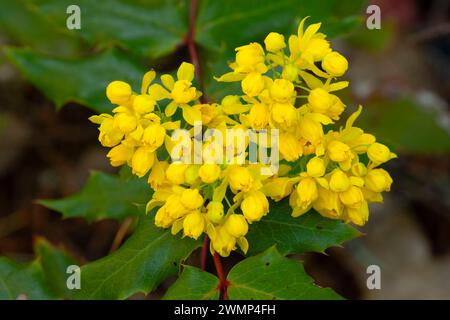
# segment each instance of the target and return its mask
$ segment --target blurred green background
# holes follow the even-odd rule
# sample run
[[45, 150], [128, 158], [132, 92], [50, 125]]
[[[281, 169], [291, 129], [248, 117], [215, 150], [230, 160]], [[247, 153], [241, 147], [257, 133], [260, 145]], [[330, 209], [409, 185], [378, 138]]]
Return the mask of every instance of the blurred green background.
[[[344, 248], [329, 248], [328, 255], [310, 254], [299, 257], [305, 261], [306, 270], [322, 285], [329, 286], [347, 298], [387, 299], [392, 298], [450, 298], [450, 185], [449, 181], [450, 119], [449, 113], [450, 65], [450, 1], [380, 0], [370, 2], [359, 0], [282, 0], [276, 1], [200, 0], [195, 25], [195, 41], [198, 46], [206, 94], [215, 101], [232, 91], [234, 87], [216, 83], [211, 76], [222, 74], [233, 57], [235, 47], [254, 41], [261, 42], [270, 31], [293, 33], [302, 17], [310, 15], [310, 22], [322, 22], [322, 31], [328, 34], [334, 48], [344, 54], [351, 63], [347, 77], [351, 89], [342, 98], [351, 113], [359, 103], [365, 107], [358, 124], [390, 147], [399, 157], [387, 166], [394, 179], [393, 191], [385, 196], [385, 204], [372, 206], [369, 224], [362, 229], [367, 235], [346, 243]], [[128, 208], [121, 208], [111, 220], [83, 208], [63, 207], [65, 219], [58, 213], [36, 203], [36, 199], [65, 197], [82, 189], [91, 170], [115, 172], [105, 157], [106, 151], [97, 142], [97, 128], [86, 120], [91, 114], [112, 110], [104, 94], [106, 85], [114, 79], [128, 81], [138, 88], [143, 73], [150, 68], [170, 73], [182, 62], [190, 59], [185, 40], [189, 29], [189, 0], [111, 0], [107, 1], [67, 0], [0, 0], [0, 237], [0, 254], [18, 261], [31, 261], [36, 253], [45, 252], [42, 237], [80, 262], [94, 260], [108, 254]], [[366, 286], [366, 267], [371, 264], [381, 265], [382, 273], [382, 290], [368, 290]], [[366, 29], [366, 8], [370, 3], [381, 7], [381, 30]], [[81, 10], [81, 30], [67, 30], [67, 6], [77, 4]], [[129, 192], [130, 200], [145, 199], [148, 195]], [[145, 298], [158, 298], [165, 289], [164, 283], [160, 289]], [[96, 183], [114, 184], [118, 182], [107, 180]], [[118, 208], [112, 198], [109, 207]]]

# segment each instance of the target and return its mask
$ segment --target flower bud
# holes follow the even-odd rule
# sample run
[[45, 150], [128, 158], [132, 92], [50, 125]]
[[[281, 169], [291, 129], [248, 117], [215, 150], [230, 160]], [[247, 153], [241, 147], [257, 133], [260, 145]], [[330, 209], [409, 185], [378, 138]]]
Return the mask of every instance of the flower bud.
[[207, 216], [210, 221], [214, 223], [218, 223], [222, 220], [224, 213], [224, 208], [222, 203], [218, 201], [212, 201], [208, 203], [207, 208]]
[[348, 67], [348, 62], [346, 58], [337, 52], [329, 52], [324, 58], [322, 62], [322, 67], [326, 72], [332, 76], [341, 76], [347, 71]]
[[290, 101], [295, 94], [295, 91], [294, 86], [291, 81], [290, 81], [283, 79], [275, 79], [270, 89], [270, 94], [273, 100], [274, 100], [281, 103], [286, 103], [290, 102]]
[[322, 88], [316, 88], [312, 90], [311, 89], [308, 99], [309, 104], [312, 111], [315, 112], [319, 113], [326, 114], [329, 109], [332, 105], [334, 101], [333, 100], [333, 96], [327, 92], [327, 91]]
[[259, 73], [249, 73], [242, 81], [241, 85], [242, 87], [243, 92], [250, 97], [254, 97], [260, 94], [263, 90], [265, 86], [265, 84], [263, 76]]
[[151, 168], [153, 164], [155, 159], [155, 155], [154, 154], [149, 148], [145, 147], [139, 147], [135, 152], [131, 160], [131, 165], [133, 174], [138, 175], [136, 176], [141, 177], [145, 175]]
[[248, 117], [250, 124], [252, 128], [258, 130], [263, 129], [267, 126], [269, 118], [269, 114], [268, 109], [266, 105], [261, 103], [257, 103], [252, 106], [249, 113]]
[[126, 163], [130, 160], [133, 155], [134, 149], [126, 146], [122, 144], [119, 144], [113, 148], [108, 152], [107, 157], [110, 159], [111, 165], [115, 167], [120, 166]]
[[248, 224], [244, 216], [239, 214], [232, 214], [227, 217], [227, 219], [224, 225], [225, 228], [228, 233], [236, 238], [239, 238], [246, 235], [248, 231]]
[[117, 128], [123, 133], [129, 133], [135, 129], [137, 125], [137, 120], [135, 116], [131, 114], [127, 113], [118, 113], [114, 118], [114, 123]]
[[316, 183], [313, 178], [306, 178], [301, 180], [299, 184], [297, 186], [296, 191], [298, 195], [298, 205], [303, 209], [311, 205], [318, 197], [318, 191]]
[[203, 164], [200, 168], [198, 173], [201, 179], [204, 183], [212, 183], [216, 181], [219, 177], [221, 172], [220, 166], [216, 164], [210, 164], [206, 163], [208, 164]]
[[262, 192], [258, 191], [254, 191], [245, 195], [245, 197], [241, 204], [241, 209], [245, 217], [250, 224], [255, 221], [259, 221], [263, 216], [267, 214], [269, 208], [269, 204], [267, 198]]
[[199, 208], [203, 203], [203, 198], [200, 194], [198, 189], [186, 189], [182, 191], [181, 198], [180, 197], [181, 202], [185, 208], [189, 210], [193, 210]]
[[187, 164], [175, 162], [176, 163], [171, 163], [166, 170], [166, 176], [169, 181], [173, 184], [179, 185], [185, 183], [185, 172], [188, 167], [188, 165]]
[[360, 208], [364, 200], [364, 198], [361, 189], [355, 186], [350, 186], [346, 191], [339, 193], [339, 197], [343, 204], [348, 207], [357, 209]]
[[327, 148], [330, 159], [337, 162], [341, 162], [346, 160], [350, 158], [351, 154], [351, 152], [350, 147], [346, 144], [342, 142], [337, 140], [333, 140], [328, 144]]
[[142, 140], [143, 144], [147, 146], [153, 151], [154, 151], [161, 146], [164, 142], [166, 132], [164, 127], [162, 125], [158, 124], [151, 124], [144, 130]]
[[325, 169], [326, 171], [325, 165], [323, 159], [322, 159], [318, 157], [313, 157], [315, 158], [310, 159], [307, 164], [307, 174], [311, 177], [322, 177], [325, 173]]
[[236, 165], [229, 168], [228, 175], [229, 182], [231, 187], [233, 191], [245, 191], [243, 192], [249, 191], [252, 185], [253, 181], [253, 179], [250, 173], [247, 168], [239, 166]]
[[368, 172], [365, 178], [365, 186], [370, 190], [374, 192], [377, 192], [390, 191], [390, 188], [393, 181], [388, 172], [383, 169], [373, 169]]
[[127, 103], [131, 97], [132, 91], [131, 87], [128, 83], [121, 81], [113, 81], [108, 85], [106, 90], [106, 94], [111, 103], [119, 105]]
[[367, 151], [367, 155], [371, 161], [377, 164], [380, 164], [386, 162], [396, 156], [390, 152], [389, 148], [382, 144], [376, 142], [369, 146], [369, 147]]
[[342, 192], [347, 190], [350, 186], [350, 181], [347, 175], [342, 171], [338, 169], [334, 171], [331, 175], [329, 183], [330, 189], [335, 192]]
[[266, 38], [265, 37], [264, 43], [267, 51], [272, 52], [277, 52], [281, 50], [286, 47], [284, 36], [280, 34], [275, 32], [270, 32]]
[[203, 232], [205, 227], [205, 223], [203, 215], [198, 211], [194, 211], [194, 212], [188, 214], [185, 218], [183, 222], [183, 225], [184, 235], [190, 237], [194, 239], [198, 239], [198, 238]]

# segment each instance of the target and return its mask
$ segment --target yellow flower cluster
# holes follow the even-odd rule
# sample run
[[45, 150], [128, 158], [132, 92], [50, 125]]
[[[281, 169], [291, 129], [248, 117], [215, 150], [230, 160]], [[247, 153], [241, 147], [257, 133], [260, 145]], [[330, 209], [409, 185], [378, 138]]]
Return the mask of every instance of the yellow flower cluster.
[[[129, 165], [135, 175], [142, 177], [148, 174], [148, 182], [154, 191], [152, 198], [147, 205], [147, 211], [157, 208], [155, 219], [156, 225], [195, 239], [205, 233], [210, 237], [210, 251], [226, 256], [238, 247], [245, 253], [249, 247], [245, 237], [251, 224], [262, 219], [269, 211], [269, 198], [276, 202], [288, 197], [293, 216], [298, 217], [312, 208], [325, 217], [362, 225], [368, 220], [368, 202], [382, 202], [382, 192], [390, 190], [392, 180], [389, 173], [378, 167], [396, 156], [385, 146], [377, 142], [374, 136], [353, 125], [361, 111], [361, 107], [348, 118], [344, 126], [337, 130], [325, 129], [339, 120], [346, 107], [333, 92], [346, 88], [349, 82], [335, 80], [347, 72], [348, 64], [346, 58], [332, 49], [324, 34], [319, 32], [320, 22], [306, 27], [304, 18], [299, 26], [297, 35], [291, 35], [286, 43], [283, 35], [272, 32], [264, 40], [265, 49], [257, 42], [236, 48], [236, 60], [229, 64], [232, 71], [215, 79], [222, 82], [240, 82], [243, 95], [228, 95], [219, 103], [199, 103], [200, 93], [192, 84], [194, 77], [194, 65], [182, 62], [176, 77], [166, 74], [160, 76], [158, 83], [152, 83], [156, 76], [153, 70], [144, 75], [140, 94], [133, 92], [129, 84], [121, 81], [114, 81], [108, 85], [106, 93], [109, 100], [116, 105], [112, 115], [106, 114], [90, 117], [91, 121], [99, 125], [99, 140], [103, 146], [112, 148], [107, 155], [113, 166]], [[279, 133], [279, 148], [281, 163], [278, 171], [263, 175], [261, 169], [268, 166], [247, 161], [239, 164], [225, 160], [224, 154], [231, 154], [233, 160], [248, 153], [249, 141], [245, 137], [243, 147], [237, 147], [228, 140], [217, 153], [217, 141], [211, 139], [199, 140], [195, 133], [182, 148], [176, 149], [178, 138], [170, 137], [170, 131], [181, 128], [193, 133], [196, 122], [201, 122], [201, 134], [210, 129], [220, 130], [226, 138], [230, 133], [230, 129], [240, 132], [249, 129], [259, 132], [276, 129]], [[182, 161], [193, 156], [200, 157], [200, 162]], [[238, 133], [234, 139], [243, 138]]]

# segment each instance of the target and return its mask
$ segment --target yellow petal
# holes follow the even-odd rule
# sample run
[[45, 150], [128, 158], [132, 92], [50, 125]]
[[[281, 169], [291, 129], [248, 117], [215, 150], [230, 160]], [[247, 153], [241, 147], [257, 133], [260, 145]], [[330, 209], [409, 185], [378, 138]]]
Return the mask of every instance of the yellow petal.
[[141, 90], [141, 94], [145, 94], [147, 91], [147, 89], [152, 81], [153, 81], [156, 75], [156, 72], [153, 70], [151, 70], [144, 74], [142, 82]]
[[167, 89], [172, 90], [174, 85], [174, 79], [171, 75], [167, 74], [165, 74], [161, 76], [161, 80], [163, 84]]
[[199, 121], [201, 121], [201, 114], [200, 110], [192, 108], [192, 107], [185, 105], [186, 106], [182, 106], [183, 116], [183, 117], [186, 121], [188, 123], [191, 125], [194, 125], [194, 122]]
[[165, 109], [165, 112], [166, 116], [170, 117], [171, 116], [175, 113], [178, 106], [178, 104], [173, 101], [167, 105]]
[[349, 83], [348, 81], [341, 81], [339, 82], [338, 82], [331, 84], [327, 86], [327, 91], [330, 92], [337, 91], [345, 88], [348, 87]]
[[180, 66], [177, 72], [177, 79], [180, 80], [186, 80], [192, 82], [192, 81], [194, 77], [194, 65], [190, 63], [183, 62]]
[[164, 88], [159, 84], [153, 84], [153, 85], [149, 87], [149, 93], [152, 98], [157, 101], [164, 99], [170, 98], [170, 93]]
[[233, 72], [229, 72], [219, 77], [214, 77], [215, 80], [221, 82], [231, 82], [240, 81], [244, 79], [246, 75], [244, 74], [237, 73]]
[[300, 73], [299, 73], [301, 77], [305, 82], [309, 88], [313, 89], [318, 88], [322, 88], [323, 86], [323, 84], [321, 80], [317, 78], [313, 75], [309, 73], [304, 71], [300, 71]]

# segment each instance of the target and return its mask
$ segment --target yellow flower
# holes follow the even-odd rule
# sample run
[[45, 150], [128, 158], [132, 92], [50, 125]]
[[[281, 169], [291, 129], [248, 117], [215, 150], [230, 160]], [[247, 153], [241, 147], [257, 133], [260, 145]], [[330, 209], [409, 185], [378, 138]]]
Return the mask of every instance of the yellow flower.
[[298, 200], [297, 202], [299, 207], [303, 209], [307, 208], [312, 205], [312, 204], [318, 197], [318, 189], [315, 180], [311, 178], [305, 178], [301, 180], [297, 186], [296, 191], [298, 195]]
[[188, 210], [192, 210], [197, 209], [202, 206], [203, 202], [203, 198], [200, 194], [198, 189], [186, 189], [182, 191], [180, 200], [184, 207], [188, 209]]
[[270, 94], [272, 99], [277, 102], [282, 103], [289, 103], [295, 95], [295, 91], [294, 86], [292, 82], [284, 79], [275, 79], [270, 89]]
[[132, 92], [131, 86], [127, 83], [122, 81], [112, 81], [107, 87], [106, 91], [106, 95], [111, 102], [111, 103], [119, 105], [126, 104], [129, 100], [131, 98]]
[[214, 235], [212, 238], [210, 235], [211, 241], [210, 247], [212, 252], [218, 252], [221, 256], [225, 257], [229, 256], [230, 252], [235, 249], [236, 245], [236, 238], [229, 234], [224, 227], [217, 227]]
[[312, 90], [311, 90], [309, 95], [308, 98], [309, 105], [312, 111], [315, 112], [319, 113], [326, 114], [329, 109], [333, 103], [332, 95], [322, 88], [316, 88]]
[[272, 106], [271, 113], [271, 117], [276, 128], [282, 128], [286, 129], [292, 126], [296, 123], [298, 118], [296, 108], [290, 104], [286, 103], [276, 103]]
[[375, 142], [369, 146], [367, 150], [367, 154], [370, 160], [376, 164], [381, 164], [388, 161], [389, 160], [395, 158], [396, 156], [395, 154], [390, 152], [389, 148], [382, 144], [378, 143]]
[[348, 67], [348, 63], [347, 59], [337, 52], [334, 51], [327, 54], [323, 59], [322, 64], [322, 68], [329, 74], [336, 77], [341, 76], [347, 71]]
[[236, 165], [234, 165], [229, 168], [228, 173], [228, 178], [230, 185], [231, 189], [235, 192], [240, 191], [248, 192], [251, 188], [253, 183], [253, 178], [247, 168]]
[[244, 195], [244, 199], [241, 204], [241, 209], [245, 217], [250, 224], [255, 221], [259, 221], [263, 216], [267, 214], [269, 208], [269, 204], [267, 199], [265, 195], [259, 190], [249, 192]]
[[251, 43], [246, 45], [236, 48], [236, 59], [235, 64], [231, 65], [233, 69], [237, 72], [242, 73], [249, 73], [254, 72], [259, 73], [263, 73], [268, 69], [264, 64], [264, 51], [260, 44], [256, 43]]
[[150, 150], [154, 151], [161, 146], [164, 142], [166, 132], [164, 127], [159, 124], [150, 124], [144, 131], [143, 133], [142, 142], [145, 146], [149, 147]]
[[162, 228], [168, 228], [173, 223], [174, 219], [170, 217], [171, 216], [167, 213], [166, 208], [164, 205], [163, 207], [159, 208], [155, 216], [155, 225]]
[[184, 219], [183, 223], [183, 227], [184, 235], [190, 237], [194, 239], [198, 239], [199, 236], [203, 233], [205, 226], [205, 221], [203, 216], [200, 212], [196, 211], [192, 211], [194, 212], [188, 214]]
[[352, 155], [350, 147], [346, 144], [342, 142], [337, 140], [333, 140], [328, 144], [327, 149], [329, 158], [334, 161], [338, 162], [342, 162], [352, 158]]
[[165, 171], [169, 165], [167, 161], [159, 161], [155, 158], [155, 162], [152, 168], [152, 170], [148, 178], [148, 182], [153, 189], [156, 190], [161, 188], [161, 187], [169, 185], [169, 183], [166, 178]]
[[313, 177], [322, 177], [325, 173], [325, 169], [326, 171], [324, 160], [318, 157], [314, 157], [309, 160], [307, 164], [307, 172], [308, 176]]
[[346, 191], [339, 193], [339, 197], [343, 204], [348, 207], [357, 209], [360, 208], [364, 200], [364, 197], [360, 188], [356, 186], [350, 186]]
[[302, 154], [303, 150], [302, 146], [298, 138], [294, 135], [290, 133], [282, 132], [281, 132], [279, 136], [279, 150], [284, 159], [288, 161], [294, 161], [298, 159]]
[[368, 220], [369, 212], [368, 205], [366, 201], [363, 201], [360, 207], [356, 209], [354, 208], [347, 208], [346, 213], [347, 219], [351, 222], [359, 226], [363, 226], [367, 221]]
[[177, 194], [171, 194], [166, 200], [166, 202], [163, 207], [165, 208], [165, 210], [170, 217], [174, 220], [182, 217], [188, 213], [188, 212], [186, 208], [181, 201], [181, 196]]
[[337, 192], [343, 192], [347, 190], [350, 186], [350, 181], [348, 177], [342, 170], [336, 169], [331, 175], [330, 177], [329, 186], [332, 191]]
[[249, 113], [248, 118], [251, 127], [254, 129], [258, 130], [263, 129], [267, 126], [269, 118], [269, 112], [268, 108], [265, 104], [261, 103], [257, 103], [252, 106]]
[[264, 182], [264, 186], [261, 190], [265, 195], [276, 201], [279, 201], [286, 197], [291, 193], [293, 189], [293, 185], [296, 183], [297, 179], [286, 177], [275, 177], [277, 178], [268, 179]]
[[319, 187], [318, 190], [318, 195], [319, 195], [317, 199], [314, 203], [313, 208], [323, 216], [333, 219], [338, 219], [342, 217], [343, 211], [343, 206], [339, 198], [338, 193], [332, 191], [325, 188]]
[[218, 201], [212, 201], [208, 203], [207, 208], [207, 215], [208, 219], [214, 223], [219, 223], [222, 219], [224, 215], [224, 208], [222, 203]]
[[200, 168], [198, 173], [201, 179], [204, 183], [212, 183], [216, 181], [219, 178], [221, 171], [220, 167], [216, 164], [203, 164]]
[[393, 181], [388, 172], [383, 169], [374, 169], [369, 171], [365, 177], [365, 186], [370, 190], [374, 192], [377, 192], [390, 191], [390, 188]]
[[[158, 84], [154, 84], [149, 87], [149, 93], [152, 98], [157, 101], [165, 99], [171, 99], [174, 100], [166, 106], [165, 112], [166, 116], [172, 116], [179, 106], [187, 106], [187, 103], [197, 99], [201, 96], [201, 93], [196, 90], [196, 88], [191, 86], [194, 75], [194, 66], [189, 63], [183, 62], [180, 66], [177, 72], [177, 81], [170, 75], [166, 74], [161, 76], [161, 80], [164, 86], [164, 87]], [[200, 117], [200, 112], [198, 112], [198, 113]]]
[[134, 151], [134, 148], [131, 148], [126, 146], [122, 144], [119, 144], [113, 148], [108, 152], [107, 157], [110, 159], [111, 165], [115, 167], [120, 166], [126, 163], [130, 160], [133, 155]]
[[284, 36], [280, 34], [275, 32], [270, 32], [266, 38], [265, 37], [264, 43], [267, 51], [272, 52], [277, 52], [281, 50], [286, 47]]
[[141, 177], [145, 175], [151, 168], [155, 160], [155, 155], [151, 149], [147, 147], [139, 147], [135, 152], [131, 160], [131, 165], [133, 174], [138, 175], [136, 176]]
[[125, 134], [130, 132], [134, 130], [135, 129], [137, 125], [137, 121], [136, 117], [132, 114], [125, 112], [117, 114], [116, 114], [114, 118], [114, 124], [121, 132]]
[[262, 92], [265, 87], [265, 83], [264, 78], [260, 73], [252, 72], [254, 73], [249, 73], [243, 80], [241, 84], [243, 92], [248, 96], [250, 97], [254, 97], [258, 95]]
[[149, 113], [153, 111], [156, 103], [157, 102], [150, 97], [151, 96], [144, 94], [146, 95], [138, 95], [134, 97], [133, 104], [133, 110], [140, 114], [145, 114]]
[[244, 215], [232, 214], [227, 217], [227, 218], [224, 224], [224, 227], [229, 234], [237, 238], [239, 238], [246, 235], [248, 231], [248, 225]]
[[173, 184], [179, 185], [184, 183], [185, 181], [185, 172], [188, 167], [188, 165], [187, 164], [175, 162], [176, 163], [171, 163], [166, 170], [166, 176], [169, 181]]

